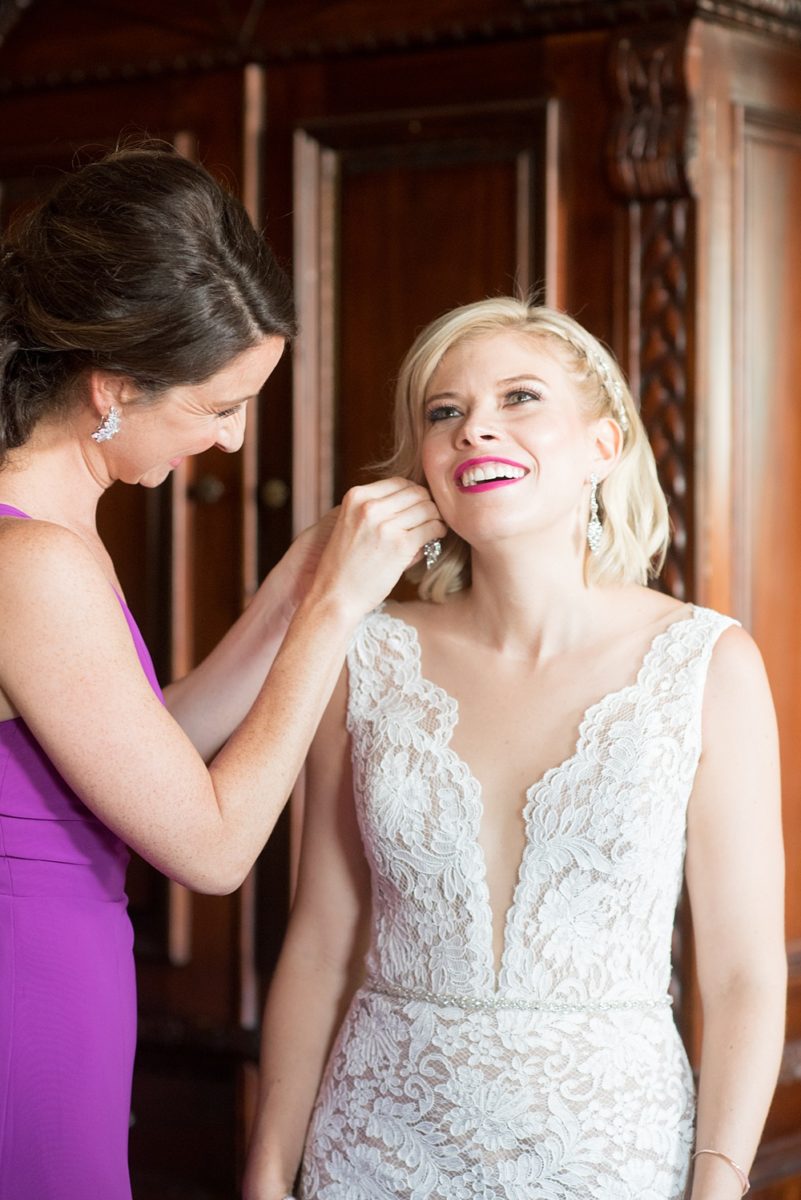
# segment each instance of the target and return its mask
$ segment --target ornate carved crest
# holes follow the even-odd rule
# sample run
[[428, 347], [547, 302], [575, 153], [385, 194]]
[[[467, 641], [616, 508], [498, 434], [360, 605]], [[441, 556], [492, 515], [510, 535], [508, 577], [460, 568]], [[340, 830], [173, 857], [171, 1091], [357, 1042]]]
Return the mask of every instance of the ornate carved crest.
[[695, 144], [684, 66], [688, 26], [675, 25], [641, 26], [619, 33], [614, 39], [610, 60], [613, 86], [618, 98], [618, 110], [611, 133], [608, 149], [610, 179], [615, 190], [629, 199], [663, 198], [685, 196], [691, 192], [691, 165]]

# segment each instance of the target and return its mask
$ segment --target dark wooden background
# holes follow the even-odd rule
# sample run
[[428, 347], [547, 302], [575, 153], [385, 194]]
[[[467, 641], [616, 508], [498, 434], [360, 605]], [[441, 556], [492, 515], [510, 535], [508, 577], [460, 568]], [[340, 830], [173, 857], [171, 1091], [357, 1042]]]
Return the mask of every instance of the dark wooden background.
[[[733, 613], [755, 634], [768, 663], [781, 723], [788, 864], [787, 929], [790, 978], [788, 1037], [780, 1084], [754, 1175], [758, 1200], [801, 1200], [801, 655], [801, 410], [797, 397], [801, 360], [801, 18], [796, 0], [705, 1], [377, 0], [106, 0], [0, 0], [0, 221], [34, 200], [54, 176], [130, 134], [148, 131], [200, 159], [239, 192], [294, 276], [303, 331], [293, 357], [270, 382], [240, 457], [210, 453], [183, 468], [158, 493], [116, 489], [104, 504], [103, 526], [163, 679], [183, 672], [215, 643], [296, 529], [311, 521], [386, 450], [392, 378], [403, 352], [419, 327], [445, 308], [498, 292], [527, 289], [574, 314], [617, 352], [639, 394], [677, 531], [663, 583], [672, 593]], [[228, 899], [193, 896], [137, 863], [130, 876], [140, 984], [140, 1038], [131, 1147], [136, 1200], [229, 1200], [235, 1196], [253, 1100], [259, 1007], [283, 929], [300, 806], [294, 805], [243, 890]], [[680, 1026], [696, 1062], [701, 1025], [688, 921], [683, 914], [676, 930], [676, 977]]]

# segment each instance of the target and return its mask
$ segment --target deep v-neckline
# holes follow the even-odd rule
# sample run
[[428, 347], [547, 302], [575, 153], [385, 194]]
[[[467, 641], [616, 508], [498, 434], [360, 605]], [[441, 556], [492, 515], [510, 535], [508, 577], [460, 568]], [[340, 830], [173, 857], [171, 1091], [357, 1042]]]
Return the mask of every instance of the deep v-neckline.
[[467, 761], [453, 749], [452, 742], [460, 711], [459, 701], [444, 688], [429, 678], [423, 671], [422, 648], [417, 628], [403, 618], [383, 611], [383, 616], [407, 632], [405, 639], [414, 668], [414, 684], [424, 693], [435, 699], [438, 709], [448, 713], [448, 722], [440, 731], [440, 749], [447, 760], [458, 768], [454, 775], [464, 777], [468, 781], [476, 803], [476, 822], [472, 839], [481, 870], [482, 895], [476, 899], [484, 905], [483, 922], [478, 911], [473, 914], [477, 926], [484, 929], [489, 977], [492, 981], [493, 995], [503, 992], [508, 984], [508, 961], [510, 950], [510, 937], [520, 905], [527, 864], [532, 850], [530, 816], [537, 796], [578, 761], [595, 725], [609, 706], [621, 703], [638, 692], [654, 661], [676, 629], [692, 624], [698, 613], [698, 607], [690, 603], [688, 615], [677, 617], [653, 636], [641, 657], [634, 678], [628, 683], [607, 692], [584, 708], [578, 724], [573, 750], [559, 762], [550, 767], [525, 789], [522, 810], [524, 841], [515, 879], [511, 901], [503, 915], [501, 951], [497, 964], [494, 949], [494, 914], [490, 899], [486, 854], [481, 836], [485, 808], [483, 787]]

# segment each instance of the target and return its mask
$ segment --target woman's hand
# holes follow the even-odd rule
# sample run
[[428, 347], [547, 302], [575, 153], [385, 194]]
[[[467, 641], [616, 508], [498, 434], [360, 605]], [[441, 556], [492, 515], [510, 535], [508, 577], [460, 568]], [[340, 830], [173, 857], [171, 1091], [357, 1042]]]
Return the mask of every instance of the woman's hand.
[[311, 590], [314, 595], [324, 594], [337, 599], [345, 609], [360, 617], [380, 603], [392, 589], [404, 571], [419, 558], [426, 542], [445, 536], [447, 529], [427, 489], [406, 479], [395, 477], [351, 489], [346, 493], [317, 568]]
[[271, 585], [281, 597], [283, 616], [287, 621], [311, 588], [327, 547], [333, 538], [334, 545], [323, 567], [327, 580], [333, 575], [340, 579], [359, 570], [367, 554], [371, 556], [366, 570], [371, 574], [382, 570], [386, 556], [386, 572], [380, 578], [391, 580], [383, 593], [379, 585], [370, 592], [376, 599], [366, 607], [360, 606], [360, 614], [384, 599], [404, 570], [419, 557], [425, 542], [445, 535], [446, 529], [427, 490], [405, 479], [394, 478], [350, 489], [341, 505], [329, 510], [316, 524], [305, 529], [296, 539], [271, 573]]

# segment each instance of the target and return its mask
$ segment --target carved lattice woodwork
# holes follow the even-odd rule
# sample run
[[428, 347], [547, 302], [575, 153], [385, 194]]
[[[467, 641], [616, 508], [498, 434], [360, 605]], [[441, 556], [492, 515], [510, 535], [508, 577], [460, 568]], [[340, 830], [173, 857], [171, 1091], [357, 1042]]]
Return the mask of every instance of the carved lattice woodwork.
[[640, 359], [639, 366], [641, 411], [653, 448], [662, 485], [668, 497], [673, 534], [663, 575], [664, 588], [678, 599], [688, 599], [693, 593], [692, 558], [689, 552], [692, 526], [692, 491], [689, 485], [692, 462], [692, 406], [689, 388], [688, 280], [690, 201], [659, 199], [642, 205], [640, 215]]
[[693, 407], [688, 381], [692, 378], [688, 277], [693, 259], [691, 177], [694, 142], [691, 108], [685, 70], [687, 27], [681, 26], [637, 26], [614, 37], [611, 56], [612, 79], [618, 102], [612, 121], [607, 156], [610, 181], [615, 191], [628, 202], [630, 256], [639, 269], [631, 272], [628, 323], [635, 335], [628, 342], [636, 347], [636, 361], [628, 364], [631, 379], [639, 382], [640, 405], [671, 511], [673, 537], [664, 574], [664, 587], [680, 600], [692, 595], [692, 490], [689, 476], [693, 454]]

